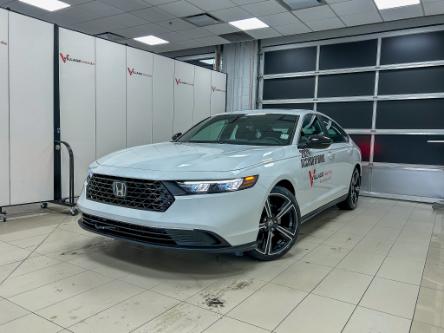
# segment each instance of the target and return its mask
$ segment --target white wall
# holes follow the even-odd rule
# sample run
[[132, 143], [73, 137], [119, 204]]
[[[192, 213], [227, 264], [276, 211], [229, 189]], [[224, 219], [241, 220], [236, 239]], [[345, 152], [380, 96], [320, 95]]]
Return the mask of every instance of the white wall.
[[54, 150], [53, 101], [53, 25], [10, 12], [9, 17], [10, 79], [10, 142], [11, 166], [10, 170], [11, 192], [11, 204], [19, 204], [53, 199], [53, 154]]
[[10, 204], [9, 196], [10, 192], [9, 185], [9, 93], [8, 70], [8, 47], [9, 43], [8, 32], [8, 12], [0, 9], [0, 162], [0, 207]]
[[127, 70], [126, 74], [127, 80], [127, 145], [128, 147], [152, 143], [153, 111], [153, 63], [154, 55], [151, 53], [127, 47]]
[[194, 110], [192, 120], [193, 124], [195, 124], [211, 115], [211, 94], [212, 93], [211, 86], [211, 80], [212, 72], [206, 69], [201, 67], [195, 66], [195, 74], [194, 97]]
[[[75, 165], [75, 194], [79, 195], [86, 177], [88, 166], [96, 158], [95, 145], [95, 42], [94, 37], [64, 29], [60, 29], [59, 49], [60, 107], [60, 117], [61, 139], [69, 143], [74, 151]], [[66, 150], [63, 146], [61, 159], [62, 167], [62, 197], [68, 197], [69, 171], [68, 166], [69, 158]]]
[[174, 60], [164, 57], [155, 55], [154, 58], [153, 81], [153, 142], [169, 141], [173, 133], [173, 121], [174, 99]]
[[223, 73], [212, 71], [211, 74], [212, 75], [211, 82], [211, 115], [226, 112], [226, 96], [227, 76]]
[[100, 39], [96, 39], [96, 157], [99, 158], [109, 153], [122, 149], [126, 147], [126, 47], [122, 45]]
[[177, 61], [175, 61], [174, 86], [174, 102], [173, 133], [183, 132], [182, 133], [189, 129], [193, 124], [193, 119], [192, 119], [194, 107], [194, 70], [195, 66], [190, 64]]

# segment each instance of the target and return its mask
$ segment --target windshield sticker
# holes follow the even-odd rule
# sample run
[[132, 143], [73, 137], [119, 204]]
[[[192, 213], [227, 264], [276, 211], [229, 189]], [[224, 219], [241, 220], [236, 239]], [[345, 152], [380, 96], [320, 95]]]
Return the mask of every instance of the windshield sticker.
[[323, 163], [325, 162], [325, 158], [324, 154], [319, 154], [321, 155], [317, 155], [305, 157], [304, 158], [304, 154], [303, 157], [301, 160], [301, 164], [302, 168], [307, 168], [305, 167], [313, 166], [317, 164]]
[[318, 173], [317, 174], [316, 169], [312, 169], [314, 170], [309, 170], [309, 175], [310, 187], [313, 187], [315, 183], [323, 183], [331, 179], [332, 177], [332, 170], [322, 171]]
[[281, 134], [280, 138], [286, 140], [290, 137], [289, 136], [288, 134]]

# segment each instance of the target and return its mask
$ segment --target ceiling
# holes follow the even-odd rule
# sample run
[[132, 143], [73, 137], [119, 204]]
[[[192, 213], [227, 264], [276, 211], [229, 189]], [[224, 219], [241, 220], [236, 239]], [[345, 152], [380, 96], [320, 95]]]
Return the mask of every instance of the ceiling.
[[[121, 42], [158, 53], [227, 43], [230, 42], [219, 35], [240, 31], [226, 22], [254, 17], [258, 17], [270, 26], [269, 28], [253, 30], [246, 32], [253, 38], [260, 39], [318, 31], [430, 15], [444, 14], [444, 0], [421, 0], [421, 4], [379, 11], [372, 0], [324, 0], [325, 4], [319, 6], [292, 11], [284, 5], [284, 0], [94, 0], [63, 0], [72, 6], [55, 12], [48, 12], [25, 4], [15, 0], [0, 0], [0, 6], [72, 29], [93, 35], [109, 32], [126, 37]], [[197, 27], [181, 18], [202, 13], [208, 13], [221, 21], [221, 23], [204, 27]], [[150, 46], [133, 41], [132, 38], [152, 34], [170, 42], [169, 44]]]

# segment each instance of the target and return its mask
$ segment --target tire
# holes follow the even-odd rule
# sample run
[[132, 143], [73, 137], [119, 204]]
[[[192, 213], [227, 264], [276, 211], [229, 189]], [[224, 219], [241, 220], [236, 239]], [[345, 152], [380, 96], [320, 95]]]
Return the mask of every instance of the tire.
[[267, 261], [274, 260], [283, 256], [290, 250], [295, 243], [299, 232], [300, 220], [299, 208], [296, 200], [293, 194], [284, 187], [277, 186], [269, 193], [260, 218], [256, 249], [248, 252], [251, 257], [263, 261]]
[[359, 196], [359, 195], [361, 180], [360, 174], [358, 168], [356, 167], [353, 172], [350, 183], [348, 195], [346, 199], [338, 204], [339, 209], [349, 210], [353, 210], [357, 207]]

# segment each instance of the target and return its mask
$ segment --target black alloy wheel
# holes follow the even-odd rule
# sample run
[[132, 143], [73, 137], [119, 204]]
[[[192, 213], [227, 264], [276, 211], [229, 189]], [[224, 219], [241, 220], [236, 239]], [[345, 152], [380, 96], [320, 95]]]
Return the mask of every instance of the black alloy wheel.
[[257, 241], [257, 248], [249, 253], [253, 257], [260, 260], [272, 260], [280, 257], [290, 250], [296, 241], [299, 230], [299, 212], [297, 203], [293, 194], [285, 188], [276, 185], [269, 195], [265, 203], [260, 220]]
[[348, 210], [352, 210], [356, 208], [357, 206], [359, 197], [361, 181], [361, 177], [358, 168], [355, 168], [353, 172], [352, 177], [350, 183], [349, 192], [347, 198], [342, 202], [338, 203], [339, 208]]

